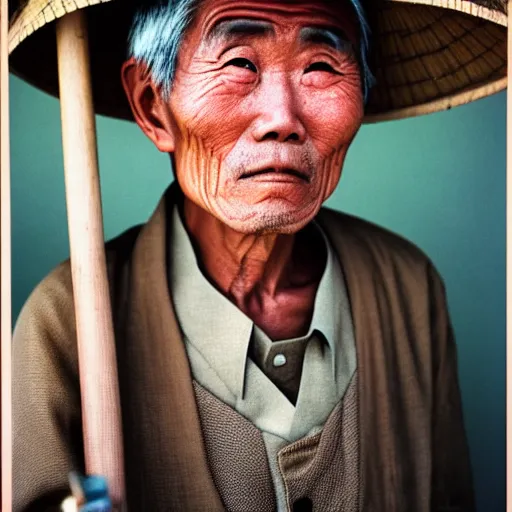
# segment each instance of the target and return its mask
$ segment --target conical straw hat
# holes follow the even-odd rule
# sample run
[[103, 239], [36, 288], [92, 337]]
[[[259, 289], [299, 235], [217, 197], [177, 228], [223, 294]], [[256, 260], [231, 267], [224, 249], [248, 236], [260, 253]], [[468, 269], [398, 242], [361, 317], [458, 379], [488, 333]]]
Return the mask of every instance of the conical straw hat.
[[[377, 81], [370, 94], [366, 110], [366, 122], [414, 116], [447, 109], [496, 93], [506, 87], [507, 24], [506, 0], [481, 0], [477, 2], [461, 0], [368, 0], [366, 8], [372, 32], [373, 70]], [[9, 37], [11, 71], [32, 84], [54, 95], [58, 95], [54, 20], [74, 10], [87, 7], [95, 110], [100, 114], [131, 120], [131, 115], [120, 81], [120, 66], [126, 55], [126, 45], [131, 13], [136, 0], [26, 0], [12, 8]]]

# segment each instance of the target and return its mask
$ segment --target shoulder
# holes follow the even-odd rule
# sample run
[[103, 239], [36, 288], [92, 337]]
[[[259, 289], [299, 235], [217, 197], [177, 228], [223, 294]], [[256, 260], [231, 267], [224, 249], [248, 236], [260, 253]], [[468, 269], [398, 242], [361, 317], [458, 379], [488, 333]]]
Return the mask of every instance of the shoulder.
[[[17, 320], [13, 335], [12, 350], [12, 412], [13, 446], [13, 510], [47, 510], [45, 503], [60, 501], [60, 493], [68, 494], [67, 474], [71, 468], [83, 470], [83, 448], [81, 428], [80, 388], [71, 266], [69, 261], [65, 261], [52, 270], [35, 288], [26, 302]], [[137, 235], [137, 228], [125, 233], [106, 244], [107, 263], [111, 290], [118, 279], [119, 271], [129, 261]]]
[[356, 243], [361, 250], [367, 252], [376, 253], [380, 252], [382, 257], [410, 259], [421, 264], [431, 264], [431, 260], [419, 247], [409, 240], [383, 227], [361, 218], [345, 213], [326, 208], [322, 208], [317, 219], [332, 237], [339, 239], [344, 238], [346, 244]]
[[385, 228], [367, 220], [345, 213], [326, 208], [322, 208], [318, 216], [318, 220], [322, 223], [331, 234], [338, 233], [343, 236], [352, 238], [367, 250], [383, 250], [391, 255], [408, 255], [412, 258], [421, 261], [429, 260], [428, 256], [417, 246], [412, 242], [401, 236]]
[[[53, 269], [34, 289], [25, 303], [16, 322], [15, 337], [22, 337], [28, 340], [38, 340], [30, 333], [39, 332], [47, 339], [60, 340], [68, 346], [61, 349], [70, 349], [74, 343], [75, 333], [75, 319], [71, 265], [70, 260], [66, 260]], [[129, 263], [135, 242], [141, 227], [137, 226], [126, 231], [105, 244], [108, 278], [111, 291], [113, 293], [121, 270]]]
[[348, 263], [353, 271], [369, 273], [380, 276], [383, 282], [399, 282], [400, 286], [408, 284], [413, 291], [419, 287], [425, 288], [425, 292], [432, 286], [439, 290], [444, 290], [443, 280], [429, 256], [413, 242], [383, 227], [358, 217], [326, 208], [322, 208], [318, 216], [317, 220], [325, 230], [338, 255], [342, 255], [343, 263]]

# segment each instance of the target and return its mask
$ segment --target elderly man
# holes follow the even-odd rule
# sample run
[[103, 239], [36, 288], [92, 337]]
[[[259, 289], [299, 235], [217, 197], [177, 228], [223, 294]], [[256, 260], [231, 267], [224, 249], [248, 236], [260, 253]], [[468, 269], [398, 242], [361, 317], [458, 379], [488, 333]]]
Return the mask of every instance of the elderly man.
[[[121, 69], [123, 86], [136, 122], [159, 150], [170, 154], [176, 179], [146, 226], [132, 229], [106, 245], [116, 337], [126, 462], [127, 503], [131, 511], [365, 511], [384, 512], [473, 511], [472, 486], [457, 378], [455, 349], [442, 282], [429, 260], [412, 244], [367, 222], [320, 208], [339, 182], [345, 155], [363, 120], [364, 98], [372, 79], [367, 66], [367, 29], [362, 7], [356, 2], [320, 0], [203, 0], [196, 5], [186, 0], [170, 7], [165, 2], [139, 8], [131, 30], [130, 55]], [[79, 386], [70, 267], [64, 262], [37, 287], [20, 316], [14, 338], [14, 510], [51, 510], [68, 494], [67, 477], [69, 470], [83, 471]]]

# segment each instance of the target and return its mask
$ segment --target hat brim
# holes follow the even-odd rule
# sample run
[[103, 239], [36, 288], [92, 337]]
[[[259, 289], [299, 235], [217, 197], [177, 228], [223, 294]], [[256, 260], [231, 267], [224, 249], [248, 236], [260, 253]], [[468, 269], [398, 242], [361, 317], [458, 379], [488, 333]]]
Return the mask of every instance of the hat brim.
[[[504, 6], [494, 9], [463, 0], [418, 0], [413, 3], [407, 0], [378, 0], [373, 2], [369, 17], [372, 31], [373, 69], [377, 81], [370, 94], [366, 109], [365, 122], [371, 122], [415, 116], [451, 108], [503, 90], [507, 82], [507, 19]], [[10, 67], [12, 72], [33, 85], [57, 97], [58, 86], [55, 25], [54, 20], [75, 9], [87, 7], [92, 81], [95, 109], [98, 114], [129, 120], [133, 120], [120, 80], [120, 68], [126, 57], [126, 44], [131, 14], [135, 0], [29, 0], [11, 23], [9, 34]]]

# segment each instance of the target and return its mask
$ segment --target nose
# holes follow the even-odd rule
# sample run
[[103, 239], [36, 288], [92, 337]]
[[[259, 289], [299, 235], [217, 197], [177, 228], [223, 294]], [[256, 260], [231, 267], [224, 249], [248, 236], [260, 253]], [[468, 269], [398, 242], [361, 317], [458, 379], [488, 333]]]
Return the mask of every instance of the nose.
[[297, 96], [290, 80], [283, 73], [273, 73], [261, 81], [256, 101], [257, 117], [253, 125], [253, 137], [257, 142], [268, 140], [280, 142], [291, 142], [300, 143], [304, 142], [306, 131], [300, 117], [298, 106]]

